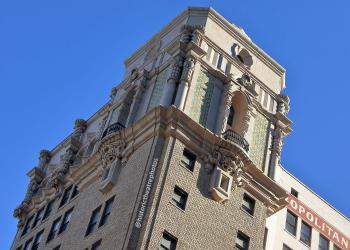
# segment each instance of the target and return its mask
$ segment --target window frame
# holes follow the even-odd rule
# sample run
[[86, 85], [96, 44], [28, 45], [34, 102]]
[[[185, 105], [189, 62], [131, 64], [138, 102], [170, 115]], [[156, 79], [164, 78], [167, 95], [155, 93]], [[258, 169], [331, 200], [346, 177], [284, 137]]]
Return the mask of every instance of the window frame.
[[[100, 213], [102, 206], [100, 205], [92, 211], [88, 225], [85, 233], [85, 237], [93, 233], [97, 224], [98, 224]], [[94, 222], [92, 221], [95, 220]], [[95, 218], [96, 216], [96, 220]]]
[[[52, 240], [57, 237], [60, 227], [61, 216], [57, 218], [53, 221], [53, 222], [50, 229], [47, 239], [47, 243], [51, 241]], [[57, 225], [57, 228], [58, 229], [54, 230], [56, 227]]]
[[291, 191], [290, 194], [296, 198], [298, 198], [299, 193], [296, 189], [292, 188], [291, 187]]
[[[302, 220], [301, 224], [300, 235], [300, 241], [307, 245], [307, 246], [311, 246], [312, 238], [312, 227], [304, 221]], [[310, 234], [307, 236], [309, 236], [308, 239], [307, 238], [305, 242], [305, 238], [304, 240], [303, 235], [306, 235], [303, 232], [303, 228], [305, 228], [309, 229]]]
[[34, 218], [34, 214], [32, 215], [27, 219], [24, 227], [21, 234], [21, 237], [28, 233], [31, 227], [31, 224]]
[[[102, 239], [100, 239], [98, 240], [92, 244], [91, 249], [91, 250], [95, 250], [98, 248], [96, 247], [101, 247], [102, 244]], [[101, 249], [103, 248], [99, 248]]]
[[[74, 208], [73, 206], [71, 209], [70, 207], [70, 209], [66, 211], [60, 224], [60, 228], [59, 229], [58, 234], [60, 234], [66, 230], [71, 220], [72, 215]], [[68, 217], [68, 222], [67, 220]]]
[[73, 187], [73, 185], [71, 185], [69, 186], [65, 189], [60, 202], [59, 207], [60, 208], [62, 207], [69, 202], [71, 194]]
[[[186, 148], [183, 151], [182, 156], [180, 161], [180, 165], [184, 167], [190, 171], [193, 172], [194, 170], [197, 156], [196, 155]], [[189, 164], [183, 159], [185, 158], [189, 160]]]
[[46, 219], [50, 216], [53, 209], [54, 203], [55, 203], [55, 199], [51, 200], [50, 200], [46, 206], [45, 211], [43, 216], [42, 221]]
[[[240, 250], [247, 250], [249, 249], [250, 241], [250, 237], [246, 235], [246, 234], [241, 231], [238, 231], [237, 234], [235, 243], [235, 247]], [[237, 239], [238, 241], [239, 239], [243, 241], [243, 245], [245, 241], [246, 246], [240, 246], [238, 242], [237, 243]]]
[[31, 239], [28, 239], [25, 243], [23, 247], [23, 250], [30, 250], [32, 246], [33, 240], [33, 238], [29, 238]]
[[[188, 196], [188, 193], [181, 188], [179, 186], [175, 185], [171, 199], [171, 202], [177, 207], [183, 210], [187, 209], [186, 208]], [[174, 197], [174, 195], [176, 195], [180, 197], [180, 201], [176, 200]]]
[[[166, 231], [164, 231], [162, 235], [162, 237], [160, 243], [160, 247], [163, 247], [159, 249], [171, 250], [175, 250], [177, 246], [178, 239], [174, 236], [168, 232]], [[162, 243], [163, 240], [166, 240], [170, 242], [170, 248], [169, 248]]]
[[[256, 200], [246, 193], [244, 193], [243, 197], [242, 204], [241, 208], [246, 212], [252, 216], [254, 216], [256, 205]], [[246, 203], [251, 204], [252, 206], [252, 208], [251, 208], [247, 206], [246, 207]]]
[[[41, 222], [44, 216], [45, 211], [45, 207], [43, 207], [39, 209], [36, 214], [35, 218], [31, 227], [32, 229], [36, 227], [37, 226], [39, 222]], [[42, 215], [41, 216], [41, 217], [38, 216]]]
[[[294, 213], [289, 210], [287, 210], [287, 213], [285, 225], [285, 230], [288, 230], [286, 231], [295, 236], [296, 236], [297, 229], [298, 225], [298, 216], [294, 214]], [[288, 215], [290, 215], [295, 218], [295, 221], [294, 232], [291, 232], [287, 226], [288, 225], [292, 227], [292, 226], [288, 221]]]
[[[319, 234], [319, 239], [318, 250], [329, 250], [330, 248], [330, 240], [323, 235], [321, 234]], [[327, 248], [323, 248], [323, 246], [321, 249], [321, 242], [323, 239], [326, 243], [327, 241]]]
[[43, 237], [44, 229], [40, 231], [36, 234], [36, 235], [32, 244], [31, 249], [32, 250], [37, 250], [40, 244], [43, 240]]
[[[112, 197], [105, 202], [105, 205], [102, 213], [101, 216], [98, 227], [100, 227], [104, 225], [108, 222], [108, 219], [112, 211], [113, 205], [115, 198], [115, 196]], [[107, 213], [107, 209], [109, 205], [110, 206], [109, 210]]]

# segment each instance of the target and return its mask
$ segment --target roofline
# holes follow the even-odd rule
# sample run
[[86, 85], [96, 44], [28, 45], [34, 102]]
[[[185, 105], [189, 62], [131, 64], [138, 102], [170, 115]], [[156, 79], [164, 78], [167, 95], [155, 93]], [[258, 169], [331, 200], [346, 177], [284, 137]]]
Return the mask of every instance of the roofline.
[[192, 12], [207, 12], [209, 17], [215, 18], [229, 30], [231, 34], [235, 34], [244, 45], [251, 48], [252, 51], [256, 50], [261, 59], [271, 67], [276, 69], [280, 74], [282, 76], [281, 89], [285, 89], [285, 74], [286, 70], [270, 56], [252, 41], [248, 38], [242, 34], [239, 27], [232, 23], [231, 23], [211, 7], [188, 7], [178, 15], [158, 32], [154, 35], [148, 40], [125, 60], [124, 63], [125, 66], [131, 63], [139, 56], [144, 53], [147, 48], [151, 46], [153, 42], [170, 31], [171, 28], [184, 19]]
[[313, 190], [310, 188], [295, 176], [292, 174], [282, 166], [280, 164], [281, 169], [284, 171], [299, 183], [307, 189], [314, 195], [322, 201], [336, 212], [344, 218], [349, 222], [350, 222], [350, 219], [341, 212], [338, 210], [332, 205], [319, 195]]

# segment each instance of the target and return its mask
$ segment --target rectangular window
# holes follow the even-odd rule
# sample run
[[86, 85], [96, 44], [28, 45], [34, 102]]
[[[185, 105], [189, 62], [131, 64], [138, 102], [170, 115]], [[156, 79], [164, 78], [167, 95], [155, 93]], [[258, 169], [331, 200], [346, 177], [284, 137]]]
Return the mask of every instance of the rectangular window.
[[63, 220], [61, 224], [61, 226], [59, 230], [59, 233], [61, 233], [65, 231], [68, 226], [69, 222], [70, 223], [73, 210], [73, 208], [72, 208], [66, 212], [63, 218]]
[[168, 233], [169, 232], [164, 232], [162, 237], [159, 249], [162, 250], [175, 250], [176, 248], [177, 243], [177, 239], [173, 236]]
[[192, 153], [186, 149], [184, 149], [182, 158], [180, 164], [184, 167], [185, 167], [191, 171], [195, 170], [194, 169], [196, 158], [196, 156]]
[[206, 58], [209, 62], [210, 61], [212, 50], [212, 48], [210, 47], [208, 47]]
[[102, 250], [101, 246], [102, 240], [101, 239], [99, 240], [92, 245], [91, 250]]
[[77, 185], [75, 185], [72, 192], [70, 199], [73, 199], [75, 197], [79, 194], [79, 191]]
[[114, 201], [114, 197], [113, 197], [109, 199], [106, 203], [100, 220], [99, 227], [102, 226], [107, 223], [109, 215], [111, 214], [112, 206]]
[[230, 178], [224, 174], [221, 174], [220, 184], [220, 188], [221, 188], [226, 192], [228, 192], [230, 182]]
[[185, 209], [188, 195], [186, 192], [179, 188], [180, 187], [175, 186], [174, 191], [172, 198], [172, 202], [178, 207], [184, 210]]
[[70, 187], [66, 188], [63, 194], [59, 207], [61, 207], [67, 203], [69, 199], [71, 193], [72, 187], [73, 186], [68, 186]]
[[219, 55], [217, 64], [217, 68], [221, 69], [222, 64], [223, 60], [223, 57], [220, 53]]
[[23, 250], [29, 250], [31, 248], [31, 244], [33, 239], [32, 238], [28, 240], [27, 240], [24, 246]]
[[242, 209], [248, 213], [252, 215], [254, 215], [255, 205], [255, 200], [252, 198], [245, 194], [244, 193], [243, 200]]
[[320, 235], [319, 242], [319, 250], [329, 250], [329, 240], [322, 235]]
[[297, 198], [298, 198], [298, 193], [295, 189], [291, 188], [291, 195], [292, 195]]
[[30, 227], [32, 220], [33, 222], [34, 215], [32, 215], [32, 216], [28, 218], [26, 222], [23, 230], [21, 236], [24, 236], [28, 231]]
[[46, 209], [43, 217], [43, 221], [44, 220], [49, 217], [53, 208], [53, 207], [55, 200], [52, 200], [47, 204]]
[[283, 246], [282, 250], [291, 250], [293, 249], [287, 246], [288, 245], [283, 244]]
[[42, 241], [43, 235], [44, 230], [43, 230], [39, 232], [36, 236], [33, 243], [31, 250], [37, 250], [39, 246]]
[[57, 245], [59, 246], [54, 247], [53, 250], [60, 250], [61, 245]]
[[32, 227], [33, 228], [42, 220], [44, 213], [44, 208], [41, 208], [37, 213], [34, 221]]
[[55, 238], [58, 232], [60, 224], [60, 221], [61, 217], [60, 217], [56, 219], [53, 223], [48, 236], [47, 241], [48, 242]]
[[311, 242], [312, 228], [307, 224], [303, 221], [302, 220], [301, 229], [300, 240], [306, 244], [306, 245], [311, 246]]
[[93, 211], [88, 225], [85, 236], [86, 236], [92, 233], [95, 228], [96, 225], [98, 220], [99, 215], [101, 208], [101, 206], [100, 206]]
[[249, 244], [250, 238], [243, 233], [239, 231], [237, 235], [236, 241], [236, 245], [235, 243], [237, 249], [242, 250], [248, 250], [249, 248]]
[[287, 215], [285, 228], [287, 231], [295, 236], [296, 235], [297, 223], [297, 219], [298, 219], [296, 215], [295, 215], [291, 212], [288, 210], [287, 211]]

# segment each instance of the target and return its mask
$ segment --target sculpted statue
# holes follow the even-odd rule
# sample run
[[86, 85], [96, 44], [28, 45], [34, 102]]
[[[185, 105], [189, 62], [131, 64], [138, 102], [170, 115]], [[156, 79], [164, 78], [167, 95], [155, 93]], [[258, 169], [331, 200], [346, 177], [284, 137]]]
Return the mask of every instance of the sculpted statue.
[[195, 62], [195, 58], [191, 57], [187, 57], [185, 60], [183, 68], [183, 71], [181, 77], [181, 81], [189, 82], [191, 80], [192, 74], [194, 70]]

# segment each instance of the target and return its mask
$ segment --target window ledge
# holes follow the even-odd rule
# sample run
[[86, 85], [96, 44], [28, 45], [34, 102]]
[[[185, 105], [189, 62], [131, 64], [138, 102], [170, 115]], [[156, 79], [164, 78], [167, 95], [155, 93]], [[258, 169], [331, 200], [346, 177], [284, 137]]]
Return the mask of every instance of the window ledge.
[[287, 230], [284, 228], [284, 231], [289, 235], [296, 239], [296, 235], [295, 235], [291, 233]]
[[301, 240], [299, 239], [300, 244], [301, 243], [306, 247], [310, 249], [311, 247], [311, 245], [308, 245]]
[[169, 202], [170, 204], [179, 210], [184, 213], [185, 211], [185, 210], [177, 206], [174, 202], [170, 201]]
[[[243, 209], [241, 205], [240, 207], [240, 210], [244, 212], [246, 214], [252, 218], [255, 218], [254, 214], [256, 213], [253, 213], [253, 215]], [[255, 212], [255, 211], [254, 210], [254, 212]]]
[[193, 176], [194, 176], [194, 168], [192, 172], [188, 167], [183, 165], [183, 163], [182, 165], [180, 161], [179, 165], [183, 168]]

